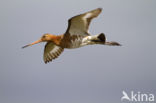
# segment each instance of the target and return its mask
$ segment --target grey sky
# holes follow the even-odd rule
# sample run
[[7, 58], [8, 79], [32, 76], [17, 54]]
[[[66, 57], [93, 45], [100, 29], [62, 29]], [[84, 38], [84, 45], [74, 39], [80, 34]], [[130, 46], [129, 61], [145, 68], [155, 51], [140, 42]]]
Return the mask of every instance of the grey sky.
[[[0, 3], [0, 43], [1, 47], [0, 60], [0, 103], [121, 103], [122, 90], [128, 91], [132, 91], [147, 93], [152, 93], [156, 95], [156, 55], [155, 57], [156, 49], [155, 42], [156, 34], [156, 12], [155, 14], [156, 6], [156, 0], [79, 0], [75, 1], [73, 0], [1, 0]], [[25, 49], [20, 48], [26, 44], [30, 43], [40, 38], [43, 33], [61, 34], [65, 32], [67, 28], [67, 20], [73, 16], [99, 7], [103, 8], [103, 10], [99, 17], [93, 20], [90, 26], [90, 32], [94, 35], [103, 32], [106, 34], [107, 40], [120, 42], [123, 46], [119, 47], [113, 47], [98, 45], [88, 46], [77, 49], [70, 50], [66, 50], [61, 54], [59, 58], [48, 64], [44, 64], [43, 59], [43, 51], [45, 43], [41, 43]]]

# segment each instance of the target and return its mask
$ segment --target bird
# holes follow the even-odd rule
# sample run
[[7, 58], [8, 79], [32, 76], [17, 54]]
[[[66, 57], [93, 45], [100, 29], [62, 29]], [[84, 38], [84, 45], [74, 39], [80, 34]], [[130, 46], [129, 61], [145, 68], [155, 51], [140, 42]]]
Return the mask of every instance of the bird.
[[21, 48], [25, 48], [41, 42], [47, 42], [45, 46], [44, 51], [43, 57], [45, 64], [49, 62], [50, 62], [58, 57], [64, 50], [65, 49], [73, 49], [82, 47], [88, 45], [99, 44], [103, 45], [116, 46], [120, 46], [122, 45], [117, 42], [111, 41], [110, 42], [106, 41], [106, 38], [104, 33], [97, 34], [95, 35], [91, 35], [88, 29], [92, 19], [96, 17], [101, 13], [102, 9], [103, 8], [96, 8], [96, 9], [80, 14], [73, 17], [68, 20], [68, 25], [67, 29], [65, 33], [60, 35], [56, 35], [48, 33], [43, 34], [43, 36], [38, 40], [30, 44], [24, 46]]

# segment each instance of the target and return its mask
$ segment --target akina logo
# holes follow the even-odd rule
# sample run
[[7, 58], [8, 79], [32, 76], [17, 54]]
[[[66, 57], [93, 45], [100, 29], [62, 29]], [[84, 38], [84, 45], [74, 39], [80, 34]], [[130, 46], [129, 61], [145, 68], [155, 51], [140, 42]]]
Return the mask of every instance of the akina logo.
[[126, 91], [122, 91], [122, 95], [124, 96], [121, 97], [121, 101], [126, 101], [139, 102], [154, 102], [154, 94], [150, 93], [147, 94], [147, 93], [136, 92], [132, 91], [129, 93], [124, 92]]

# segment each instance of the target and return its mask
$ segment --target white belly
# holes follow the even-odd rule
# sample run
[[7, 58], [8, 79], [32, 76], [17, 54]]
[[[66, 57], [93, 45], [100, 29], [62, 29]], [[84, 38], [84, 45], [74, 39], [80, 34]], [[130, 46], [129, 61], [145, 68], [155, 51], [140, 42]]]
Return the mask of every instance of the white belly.
[[69, 48], [70, 49], [77, 48], [88, 45], [97, 44], [91, 40], [95, 40], [97, 36], [85, 36], [87, 37], [79, 38], [74, 39], [76, 40], [71, 40], [71, 44]]
[[91, 36], [87, 36], [83, 38], [78, 38], [74, 40], [71, 40], [71, 44], [70, 48], [72, 49], [73, 48], [78, 48], [89, 44], [91, 39]]

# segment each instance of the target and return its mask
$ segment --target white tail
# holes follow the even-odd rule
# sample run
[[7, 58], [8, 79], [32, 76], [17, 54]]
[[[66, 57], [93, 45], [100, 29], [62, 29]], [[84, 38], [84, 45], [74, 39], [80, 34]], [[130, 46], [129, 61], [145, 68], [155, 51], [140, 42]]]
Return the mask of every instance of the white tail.
[[88, 45], [99, 44], [112, 46], [121, 46], [119, 43], [115, 42], [111, 41], [113, 42], [106, 42], [106, 38], [104, 33], [101, 33], [101, 34], [90, 36], [85, 37], [82, 41], [81, 47], [82, 46]]

